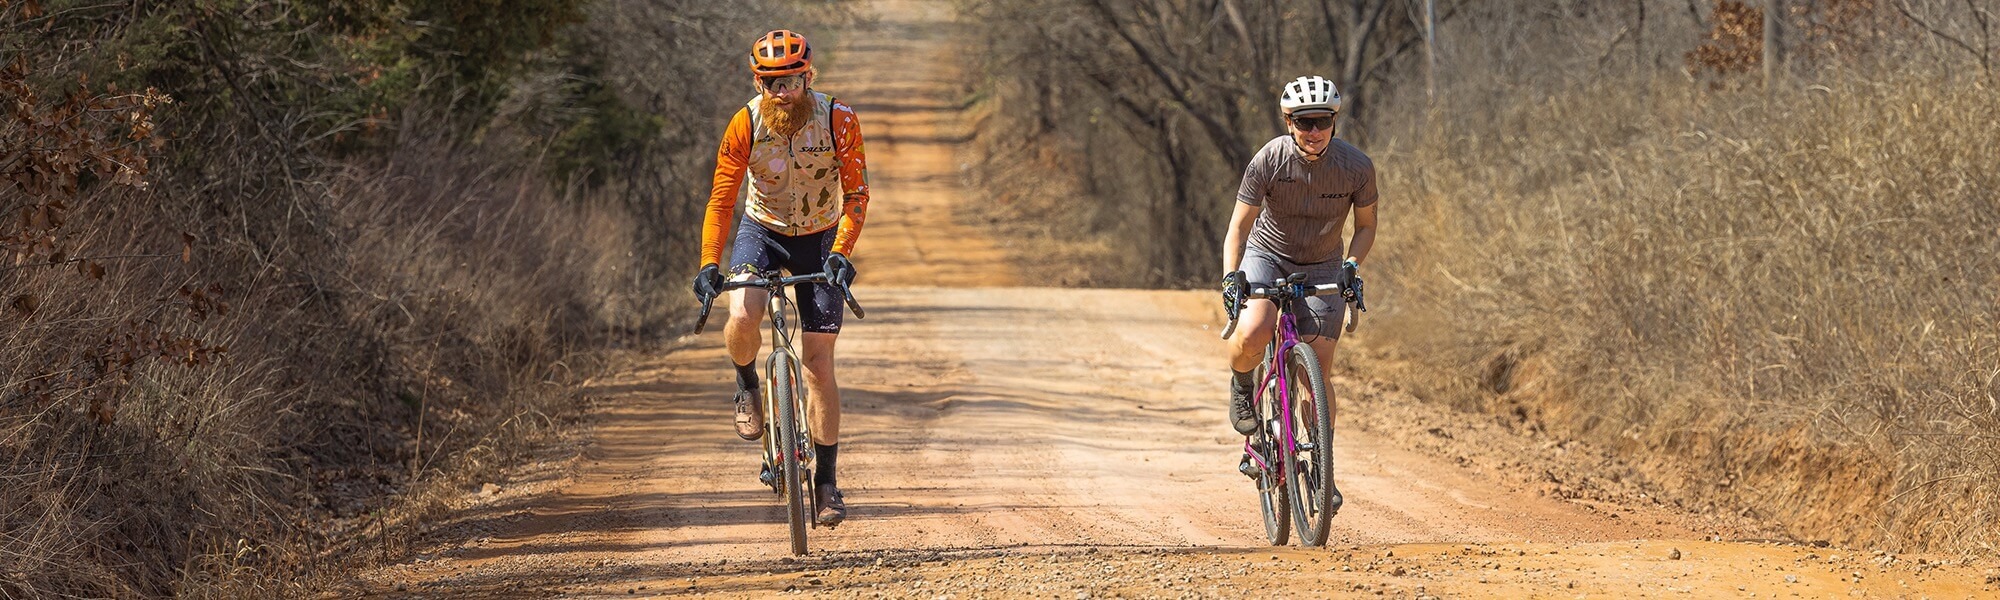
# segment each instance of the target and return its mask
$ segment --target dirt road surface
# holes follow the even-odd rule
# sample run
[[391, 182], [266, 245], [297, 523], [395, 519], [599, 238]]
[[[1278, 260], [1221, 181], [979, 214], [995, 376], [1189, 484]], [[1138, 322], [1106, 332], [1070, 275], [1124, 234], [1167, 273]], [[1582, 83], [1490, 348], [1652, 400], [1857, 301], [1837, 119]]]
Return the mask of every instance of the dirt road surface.
[[[978, 196], [961, 188], [954, 147], [966, 139], [964, 77], [944, 58], [963, 37], [946, 1], [899, 0], [873, 4], [878, 22], [839, 37], [822, 86], [854, 104], [863, 118], [876, 195], [857, 257], [868, 319], [850, 319], [839, 344], [844, 410], [840, 481], [850, 504], [850, 520], [835, 530], [813, 529], [809, 556], [790, 558], [780, 500], [757, 482], [758, 445], [736, 439], [729, 425], [733, 375], [713, 331], [591, 387], [596, 398], [583, 444], [464, 499], [460, 510], [437, 521], [417, 557], [364, 576], [354, 592], [370, 596], [459, 598], [813, 595], [835, 597], [1327, 597], [1992, 597], [2000, 593], [1985, 564], [1794, 544], [1734, 541], [1760, 534], [1755, 525], [1686, 514], [1594, 478], [1603, 461], [1567, 457], [1566, 445], [1525, 438], [1421, 402], [1349, 369], [1333, 379], [1344, 409], [1335, 448], [1338, 481], [1348, 500], [1326, 549], [1266, 546], [1252, 484], [1234, 470], [1241, 442], [1224, 424], [1225, 379], [1216, 298], [1209, 292], [1028, 288], [986, 232], [960, 225], [955, 211]], [[1369, 352], [1365, 327], [1347, 352]]]

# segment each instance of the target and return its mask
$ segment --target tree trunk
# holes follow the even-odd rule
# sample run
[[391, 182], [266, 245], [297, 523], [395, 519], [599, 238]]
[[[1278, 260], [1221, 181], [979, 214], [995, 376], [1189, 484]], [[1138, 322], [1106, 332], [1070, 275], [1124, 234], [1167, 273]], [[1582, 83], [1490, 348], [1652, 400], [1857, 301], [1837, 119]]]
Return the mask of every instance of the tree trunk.
[[1783, 58], [1781, 50], [1782, 38], [1780, 27], [1784, 14], [1784, 0], [1766, 0], [1763, 22], [1763, 59], [1764, 82], [1767, 91], [1772, 89], [1778, 76], [1782, 75], [1781, 62]]

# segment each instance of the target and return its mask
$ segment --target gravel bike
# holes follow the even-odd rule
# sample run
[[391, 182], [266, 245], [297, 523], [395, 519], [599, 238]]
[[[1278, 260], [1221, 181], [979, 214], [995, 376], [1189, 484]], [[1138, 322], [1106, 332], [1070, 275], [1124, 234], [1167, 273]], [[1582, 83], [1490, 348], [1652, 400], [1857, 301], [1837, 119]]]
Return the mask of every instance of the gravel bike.
[[[752, 273], [752, 279], [724, 282], [720, 292], [746, 288], [758, 288], [768, 291], [767, 315], [771, 330], [772, 349], [767, 358], [762, 398], [766, 419], [760, 480], [784, 499], [788, 514], [791, 549], [795, 556], [807, 553], [807, 527], [819, 527], [814, 517], [820, 509], [813, 487], [814, 452], [807, 420], [808, 395], [804, 389], [801, 363], [792, 345], [800, 329], [791, 317], [795, 309], [794, 301], [783, 292], [789, 287], [804, 284], [829, 284], [840, 292], [847, 306], [857, 318], [864, 318], [864, 312], [847, 286], [833, 281], [825, 272], [781, 277], [778, 271]], [[714, 298], [704, 298], [694, 330], [697, 335], [704, 329]]]
[[1349, 267], [1342, 278], [1352, 284], [1306, 285], [1304, 273], [1296, 273], [1283, 280], [1236, 291], [1228, 302], [1229, 321], [1221, 336], [1226, 339], [1234, 333], [1244, 301], [1261, 298], [1274, 301], [1279, 318], [1276, 332], [1255, 375], [1258, 385], [1252, 396], [1261, 426], [1246, 439], [1239, 471], [1256, 482], [1268, 541], [1274, 546], [1287, 543], [1292, 525], [1296, 525], [1302, 546], [1323, 546], [1329, 534], [1331, 520], [1343, 503], [1333, 479], [1332, 431], [1332, 402], [1314, 349], [1300, 341], [1291, 308], [1309, 297], [1334, 294], [1342, 295], [1345, 331], [1353, 331], [1366, 307], [1362, 294], [1362, 282]]

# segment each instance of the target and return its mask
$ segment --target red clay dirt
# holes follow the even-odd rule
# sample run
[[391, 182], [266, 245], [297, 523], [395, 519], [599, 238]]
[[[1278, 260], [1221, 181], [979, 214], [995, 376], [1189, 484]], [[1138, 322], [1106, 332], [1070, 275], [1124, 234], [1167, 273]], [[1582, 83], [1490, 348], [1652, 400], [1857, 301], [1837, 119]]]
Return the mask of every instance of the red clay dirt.
[[[513, 479], [466, 495], [460, 509], [435, 521], [418, 556], [365, 574], [341, 595], [424, 598], [763, 596], [786, 594], [837, 597], [1398, 597], [2000, 597], [2000, 577], [1991, 564], [1741, 539], [1769, 535], [1756, 524], [1675, 511], [1607, 472], [1607, 460], [1571, 442], [1525, 438], [1473, 416], [1428, 405], [1349, 369], [1332, 381], [1343, 410], [1335, 447], [1338, 482], [1347, 499], [1327, 548], [1270, 547], [1264, 542], [1254, 487], [1234, 469], [1242, 442], [1224, 423], [1225, 376], [1216, 295], [1205, 291], [1084, 290], [1024, 287], [1010, 259], [982, 230], [961, 225], [956, 210], [979, 196], [961, 187], [954, 147], [965, 139], [963, 74], [939, 59], [964, 33], [945, 1], [888, 0], [872, 6], [879, 18], [827, 48], [824, 87], [856, 106], [864, 121], [875, 196], [857, 258], [868, 319], [850, 319], [839, 344], [844, 413], [840, 477], [851, 511], [846, 525], [811, 531], [811, 554], [790, 557], [780, 499], [758, 483], [759, 445], [734, 437], [728, 400], [734, 384], [716, 331], [589, 386], [595, 400], [578, 450], [522, 467]], [[1344, 351], [1369, 352], [1366, 326]]]

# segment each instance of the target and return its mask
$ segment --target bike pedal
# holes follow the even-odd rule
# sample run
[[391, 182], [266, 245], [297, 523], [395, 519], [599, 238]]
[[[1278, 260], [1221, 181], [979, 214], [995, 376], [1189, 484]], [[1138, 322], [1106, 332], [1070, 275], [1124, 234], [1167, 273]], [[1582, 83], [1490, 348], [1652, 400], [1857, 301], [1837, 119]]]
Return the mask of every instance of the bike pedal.
[[1252, 479], [1257, 480], [1261, 478], [1263, 474], [1262, 470], [1246, 453], [1239, 462], [1239, 472]]
[[764, 465], [761, 470], [759, 476], [760, 482], [768, 486], [775, 486], [775, 477], [774, 472], [769, 465]]

